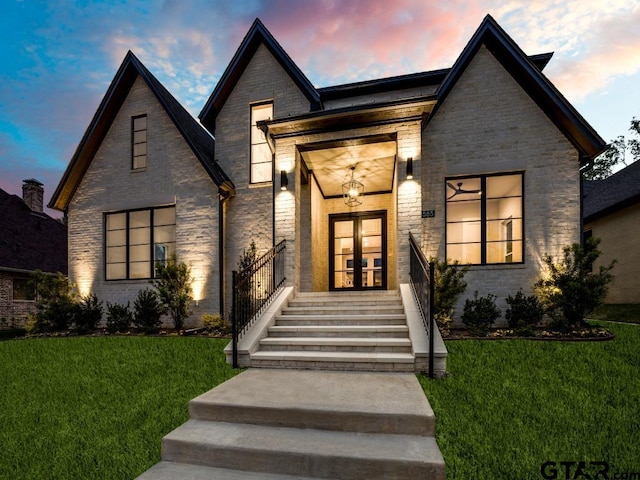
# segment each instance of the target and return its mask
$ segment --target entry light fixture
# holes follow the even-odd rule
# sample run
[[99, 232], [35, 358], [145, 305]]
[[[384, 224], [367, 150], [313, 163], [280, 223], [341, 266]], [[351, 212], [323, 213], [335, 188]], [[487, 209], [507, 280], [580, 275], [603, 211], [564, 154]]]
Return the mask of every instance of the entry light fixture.
[[413, 179], [413, 159], [414, 158], [410, 157], [407, 159], [406, 172], [406, 178], [409, 180]]
[[362, 203], [362, 197], [364, 193], [364, 185], [354, 177], [355, 166], [350, 166], [351, 174], [350, 179], [346, 182], [342, 184], [343, 197], [345, 204], [351, 207], [361, 205]]
[[287, 172], [286, 170], [282, 170], [281, 169], [280, 174], [281, 191], [285, 191], [288, 190], [288, 179]]

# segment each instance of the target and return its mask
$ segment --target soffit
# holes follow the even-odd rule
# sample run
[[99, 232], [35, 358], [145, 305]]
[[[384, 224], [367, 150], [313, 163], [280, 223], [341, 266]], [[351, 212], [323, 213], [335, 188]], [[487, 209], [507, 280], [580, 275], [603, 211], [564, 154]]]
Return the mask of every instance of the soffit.
[[346, 145], [332, 145], [325, 148], [317, 148], [301, 152], [302, 158], [308, 170], [312, 172], [325, 198], [342, 196], [342, 184], [348, 181], [351, 176], [351, 167], [355, 166], [354, 177], [364, 185], [364, 193], [369, 194], [393, 191], [396, 152], [397, 148], [394, 140], [370, 143]]

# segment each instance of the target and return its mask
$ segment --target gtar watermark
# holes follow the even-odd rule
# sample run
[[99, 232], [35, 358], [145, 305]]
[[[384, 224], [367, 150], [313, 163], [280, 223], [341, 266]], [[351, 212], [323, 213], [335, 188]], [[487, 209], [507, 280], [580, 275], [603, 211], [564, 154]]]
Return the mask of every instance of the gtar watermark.
[[542, 478], [546, 480], [640, 480], [640, 471], [634, 472], [622, 472], [616, 471], [610, 467], [609, 463], [605, 461], [546, 461], [541, 465], [540, 472]]

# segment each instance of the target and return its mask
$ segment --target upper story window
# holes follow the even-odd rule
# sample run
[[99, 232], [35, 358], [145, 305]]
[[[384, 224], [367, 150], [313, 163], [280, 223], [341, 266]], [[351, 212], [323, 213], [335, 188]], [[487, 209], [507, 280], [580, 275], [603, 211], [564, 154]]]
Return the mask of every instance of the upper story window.
[[498, 264], [523, 262], [523, 210], [523, 173], [487, 175], [469, 177], [459, 177], [446, 179], [446, 252], [447, 258], [469, 264]]
[[147, 116], [145, 115], [132, 117], [132, 169], [134, 170], [146, 168], [147, 164]]
[[155, 267], [160, 263], [164, 264], [175, 257], [176, 231], [175, 206], [170, 206], [105, 214], [105, 276], [106, 280], [135, 279], [149, 279], [154, 277]]
[[273, 118], [273, 103], [266, 103], [251, 106], [250, 160], [250, 183], [272, 182], [272, 154], [266, 138], [264, 132], [257, 127], [257, 122], [263, 120], [268, 120]]

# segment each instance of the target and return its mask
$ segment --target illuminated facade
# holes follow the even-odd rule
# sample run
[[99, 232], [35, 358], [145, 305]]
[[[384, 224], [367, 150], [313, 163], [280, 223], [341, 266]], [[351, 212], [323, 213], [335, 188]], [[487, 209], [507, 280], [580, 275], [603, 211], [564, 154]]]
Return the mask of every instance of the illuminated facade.
[[69, 219], [70, 276], [83, 288], [111, 301], [130, 301], [153, 273], [153, 264], [173, 255], [191, 265], [198, 304], [194, 323], [202, 312], [229, 312], [231, 272], [252, 240], [262, 253], [283, 239], [287, 239], [287, 283], [300, 291], [394, 290], [408, 281], [409, 231], [421, 241], [425, 254], [471, 263], [467, 292], [493, 293], [502, 299], [520, 288], [529, 293], [541, 271], [544, 254], [558, 255], [564, 245], [580, 240], [580, 167], [601, 152], [606, 144], [541, 73], [552, 54], [526, 56], [491, 17], [486, 17], [452, 68], [316, 89], [258, 19], [253, 24], [199, 116], [203, 128], [197, 124], [130, 52], [68, 168], [50, 206], [66, 211]]

